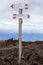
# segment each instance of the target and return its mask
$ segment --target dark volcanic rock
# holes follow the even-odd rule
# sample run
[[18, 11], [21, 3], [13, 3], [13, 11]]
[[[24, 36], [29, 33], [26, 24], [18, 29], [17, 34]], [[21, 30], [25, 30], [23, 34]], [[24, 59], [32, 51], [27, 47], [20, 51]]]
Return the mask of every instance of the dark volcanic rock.
[[[23, 46], [24, 46], [22, 52], [21, 64], [20, 65], [43, 65], [43, 42], [22, 42], [24, 43]], [[20, 57], [18, 57], [19, 55], [19, 49], [17, 48], [13, 48], [15, 49], [5, 50], [0, 51], [0, 65], [19, 65], [18, 58]], [[9, 47], [11, 46], [7, 43], [11, 43], [12, 45], [12, 41], [14, 45], [14, 40], [12, 39], [9, 40], [11, 41], [7, 40], [6, 42], [9, 46]], [[15, 43], [18, 42], [17, 40]], [[27, 46], [26, 48], [24, 47]], [[5, 47], [5, 46], [4, 45], [4, 47]]]

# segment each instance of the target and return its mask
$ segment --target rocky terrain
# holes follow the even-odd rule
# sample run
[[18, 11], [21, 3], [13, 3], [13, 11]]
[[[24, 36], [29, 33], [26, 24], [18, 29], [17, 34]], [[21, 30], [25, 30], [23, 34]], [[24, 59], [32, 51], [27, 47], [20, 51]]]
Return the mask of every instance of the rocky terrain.
[[[23, 49], [22, 47], [23, 50], [22, 51], [22, 56], [20, 65], [43, 65], [43, 41], [37, 41], [35, 42], [22, 42]], [[18, 58], [19, 54], [18, 41], [19, 40], [8, 39], [10, 40], [5, 40], [4, 43], [0, 44], [0, 60], [0, 65], [19, 65]], [[8, 48], [7, 50], [4, 50], [4, 48]], [[14, 47], [14, 48], [11, 47], [15, 46]], [[2, 49], [3, 47], [3, 50], [1, 50]], [[9, 49], [10, 48], [12, 49]]]

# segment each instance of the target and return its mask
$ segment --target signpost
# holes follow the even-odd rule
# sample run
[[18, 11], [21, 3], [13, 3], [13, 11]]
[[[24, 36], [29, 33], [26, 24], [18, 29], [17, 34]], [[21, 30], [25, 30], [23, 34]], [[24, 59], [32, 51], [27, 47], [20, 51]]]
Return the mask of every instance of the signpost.
[[[21, 61], [22, 47], [22, 25], [23, 21], [22, 17], [19, 17], [19, 65]], [[22, 13], [24, 12], [23, 11], [22, 4], [19, 5], [21, 5], [19, 9], [18, 7], [19, 11], [19, 15], [23, 15], [21, 14], [26, 15]], [[23, 5], [25, 6], [24, 9], [27, 10], [28, 10], [28, 4]], [[16, 15], [18, 14], [13, 14], [13, 19], [16, 19]], [[12, 10], [14, 7], [13, 3], [11, 6]], [[30, 17], [29, 13], [28, 16], [26, 13], [27, 17], [28, 19]]]
[[[22, 48], [22, 18], [19, 18], [19, 64], [21, 60]], [[19, 14], [22, 14], [22, 9], [19, 9]]]

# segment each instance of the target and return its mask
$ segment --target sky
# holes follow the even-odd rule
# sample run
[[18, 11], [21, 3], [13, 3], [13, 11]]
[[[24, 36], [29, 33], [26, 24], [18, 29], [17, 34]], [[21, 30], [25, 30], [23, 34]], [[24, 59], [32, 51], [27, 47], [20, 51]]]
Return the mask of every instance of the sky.
[[[18, 30], [19, 30], [19, 21], [18, 21], [18, 18], [19, 18], [19, 7], [20, 7], [20, 2], [22, 4], [23, 12], [24, 15], [23, 15], [22, 32], [24, 36], [23, 38], [24, 40], [28, 39], [27, 40], [43, 40], [43, 0], [0, 0], [0, 39], [7, 39], [10, 38], [10, 36], [13, 37], [13, 35], [18, 34], [19, 31]], [[29, 6], [28, 6], [28, 10], [26, 10], [24, 8], [24, 4], [27, 3]], [[15, 12], [17, 15], [16, 19], [13, 19], [13, 15]], [[11, 9], [10, 5], [11, 6], [11, 4], [14, 4], [14, 9]], [[27, 18], [27, 14], [29, 14], [30, 15], [30, 18], [29, 19]], [[18, 36], [17, 37], [15, 36], [14, 38], [18, 38]], [[32, 36], [33, 36], [33, 39], [32, 39]], [[5, 36], [5, 34], [7, 35]], [[7, 37], [7, 36], [9, 36]], [[31, 38], [29, 39], [29, 38]], [[9, 35], [8, 34], [9, 34]], [[27, 37], [26, 36], [27, 36]], [[24, 38], [25, 38], [25, 39]]]

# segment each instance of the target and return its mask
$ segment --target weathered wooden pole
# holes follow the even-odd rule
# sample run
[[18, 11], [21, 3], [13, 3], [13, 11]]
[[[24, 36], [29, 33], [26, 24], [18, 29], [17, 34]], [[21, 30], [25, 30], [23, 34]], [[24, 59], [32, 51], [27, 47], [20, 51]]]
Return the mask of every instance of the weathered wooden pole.
[[[21, 61], [22, 49], [22, 18], [19, 18], [19, 65]], [[19, 9], [19, 13], [21, 16], [22, 12], [22, 9]]]

